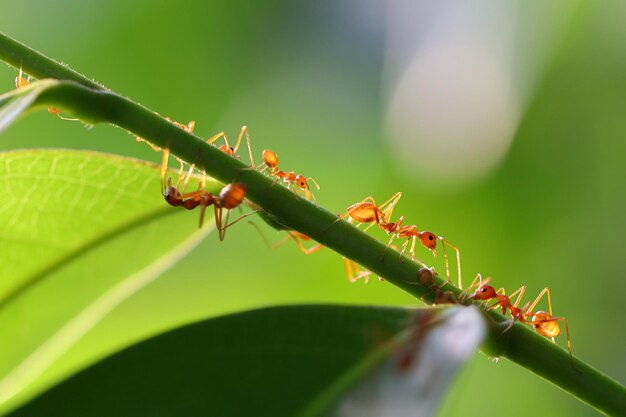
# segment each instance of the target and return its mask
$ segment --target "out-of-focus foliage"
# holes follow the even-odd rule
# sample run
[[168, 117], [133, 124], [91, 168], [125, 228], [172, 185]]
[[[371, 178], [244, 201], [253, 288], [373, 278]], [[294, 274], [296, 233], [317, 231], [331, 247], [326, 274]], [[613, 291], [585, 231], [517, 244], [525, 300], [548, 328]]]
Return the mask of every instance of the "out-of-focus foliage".
[[[133, 159], [91, 152], [67, 150], [26, 150], [0, 153], [0, 175], [7, 183], [0, 211], [4, 220], [0, 227], [0, 237], [3, 272], [0, 289], [0, 338], [3, 342], [0, 357], [0, 411], [20, 396], [50, 383], [50, 378], [40, 376], [70, 347], [79, 340], [121, 303], [150, 283], [198, 244], [213, 228], [210, 224], [201, 230], [189, 224], [179, 210], [171, 210], [164, 206], [159, 192], [158, 166]], [[65, 367], [52, 378], [60, 378], [69, 372]], [[108, 336], [115, 341], [115, 333]]]
[[[282, 168], [314, 176], [323, 189], [315, 194], [324, 206], [339, 211], [370, 194], [381, 200], [398, 191], [405, 192], [395, 211], [420, 227], [439, 233], [461, 248], [466, 281], [477, 271], [493, 276], [497, 285], [512, 290], [525, 283], [532, 295], [549, 285], [556, 314], [568, 317], [575, 354], [622, 381], [626, 378], [623, 328], [613, 325], [625, 291], [625, 267], [621, 259], [625, 229], [626, 127], [626, 54], [625, 8], [622, 2], [515, 2], [514, 33], [506, 48], [515, 52], [514, 70], [533, 65], [522, 52], [530, 48], [519, 39], [531, 39], [552, 45], [539, 65], [534, 63], [534, 82], [523, 79], [527, 86], [512, 132], [510, 147], [487, 173], [471, 182], [439, 182], [436, 176], [421, 175], [410, 167], [418, 164], [432, 172], [456, 169], [455, 164], [436, 163], [392, 141], [388, 124], [389, 84], [387, 37], [392, 29], [386, 16], [401, 2], [364, 4], [360, 2], [189, 2], [176, 10], [172, 4], [148, 1], [77, 4], [70, 9], [42, 1], [26, 3], [11, 0], [4, 5], [0, 25], [8, 34], [98, 79], [102, 83], [178, 121], [197, 120], [196, 131], [206, 137], [223, 129], [235, 136], [242, 123], [250, 126], [255, 156], [267, 147], [279, 153]], [[408, 304], [417, 302], [384, 283], [348, 285], [338, 257], [326, 250], [307, 257], [290, 244], [270, 252], [252, 227], [242, 224], [232, 228], [223, 245], [211, 238], [160, 280], [122, 305], [60, 360], [58, 368], [70, 366], [153, 332], [201, 317], [262, 305], [286, 302], [336, 301]], [[498, 404], [506, 404], [510, 415], [593, 415], [593, 411], [544, 381], [505, 361], [495, 364], [479, 355], [457, 381], [440, 414], [459, 415], [476, 407], [475, 399], [485, 391]], [[159, 156], [117, 129], [101, 125], [90, 131], [42, 112], [10, 128], [0, 139], [1, 149], [60, 146], [110, 151], [158, 161]], [[13, 87], [14, 70], [0, 68], [5, 91]], [[557, 32], [549, 30], [558, 22], [528, 17], [549, 15], [563, 17]], [[483, 407], [483, 416], [500, 416], [500, 407]], [[418, 14], [413, 21], [427, 33], [430, 24]], [[279, 240], [283, 235], [267, 230], [268, 238]], [[464, 68], [463, 56], [449, 68]], [[188, 212], [188, 224], [195, 225], [197, 216]], [[511, 76], [511, 84], [518, 85], [522, 77]], [[118, 336], [114, 345], [108, 337], [113, 331]]]
[[[459, 366], [475, 352], [485, 334], [484, 319], [476, 308], [422, 309], [317, 305], [278, 307], [249, 311], [199, 322], [165, 333], [126, 349], [76, 375], [15, 412], [12, 416], [38, 416], [59, 409], [66, 416], [134, 416], [138, 415], [187, 416], [241, 416], [246, 415], [301, 416], [336, 415], [344, 417], [401, 415], [419, 417], [432, 415]], [[451, 338], [458, 339], [460, 346], [450, 343]]]

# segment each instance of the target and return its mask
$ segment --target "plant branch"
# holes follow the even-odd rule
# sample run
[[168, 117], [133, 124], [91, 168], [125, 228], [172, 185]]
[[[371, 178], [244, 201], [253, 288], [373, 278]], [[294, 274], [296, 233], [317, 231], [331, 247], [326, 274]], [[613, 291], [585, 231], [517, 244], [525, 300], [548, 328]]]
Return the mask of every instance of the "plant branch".
[[[293, 192], [275, 183], [271, 178], [251, 169], [239, 160], [231, 157], [194, 135], [185, 132], [157, 114], [130, 100], [103, 88], [89, 79], [13, 40], [0, 33], [0, 58], [16, 67], [22, 66], [26, 72], [39, 78], [55, 78], [68, 81], [43, 80], [32, 84], [30, 88], [42, 88], [32, 107], [55, 107], [72, 114], [88, 123], [109, 122], [139, 136], [162, 148], [169, 148], [171, 153], [196, 166], [223, 183], [242, 182], [247, 186], [247, 197], [287, 230], [293, 229], [305, 234], [342, 255], [360, 264], [398, 287], [428, 303], [432, 303], [436, 296], [431, 288], [420, 284], [417, 278], [418, 264], [408, 260], [401, 262], [398, 251], [389, 248], [383, 260], [384, 244], [344, 221], [337, 221], [337, 215], [298, 196]], [[502, 331], [509, 323], [505, 317], [495, 312], [489, 312], [490, 336], [483, 348], [484, 353], [494, 356], [503, 356], [525, 367], [607, 414], [618, 415], [626, 409], [626, 390], [622, 385], [576, 358], [571, 362], [568, 352], [519, 323], [503, 334]], [[29, 94], [27, 88], [0, 96], [0, 106], [21, 94]], [[460, 289], [448, 284], [441, 289], [460, 296]], [[443, 280], [437, 277], [435, 284], [442, 284]]]

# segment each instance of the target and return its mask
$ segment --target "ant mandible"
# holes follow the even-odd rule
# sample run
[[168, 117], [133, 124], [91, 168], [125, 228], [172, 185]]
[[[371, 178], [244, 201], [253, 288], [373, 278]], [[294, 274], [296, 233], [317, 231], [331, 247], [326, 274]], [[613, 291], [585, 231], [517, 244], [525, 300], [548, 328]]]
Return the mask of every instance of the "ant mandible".
[[308, 183], [309, 179], [316, 187], [319, 191], [320, 188], [316, 181], [311, 177], [305, 177], [302, 175], [296, 175], [293, 171], [287, 172], [278, 169], [278, 157], [275, 152], [265, 149], [262, 153], [263, 162], [265, 166], [259, 171], [262, 172], [269, 168], [270, 175], [274, 176], [277, 180], [282, 179], [288, 186], [293, 191], [291, 187], [293, 183], [294, 183], [305, 192], [305, 198], [309, 200], [311, 196], [317, 206], [318, 203]]

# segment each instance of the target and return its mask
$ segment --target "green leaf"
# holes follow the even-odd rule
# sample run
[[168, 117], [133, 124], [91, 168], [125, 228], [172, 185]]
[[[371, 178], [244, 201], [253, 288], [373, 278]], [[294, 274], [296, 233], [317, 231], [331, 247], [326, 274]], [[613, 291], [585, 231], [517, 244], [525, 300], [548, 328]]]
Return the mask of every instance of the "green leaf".
[[[28, 390], [31, 395], [44, 384], [39, 378], [59, 357], [107, 314], [124, 300], [152, 281], [198, 244], [212, 229], [210, 220], [203, 229], [197, 229], [197, 214], [170, 207], [164, 202], [160, 192], [159, 166], [132, 159], [91, 152], [63, 150], [28, 150], [0, 153], [0, 173], [5, 189], [0, 206], [0, 262], [3, 266], [0, 284], [0, 339], [2, 343], [0, 359], [0, 411], [5, 410]], [[59, 374], [45, 384], [65, 375]]]
[[275, 307], [215, 318], [173, 330], [126, 349], [80, 373], [49, 391], [11, 415], [18, 416], [62, 415], [66, 416], [253, 416], [309, 416], [333, 414], [347, 416], [409, 415], [416, 416], [431, 415], [456, 370], [475, 351], [485, 333], [483, 318], [475, 308], [421, 309], [319, 305]]

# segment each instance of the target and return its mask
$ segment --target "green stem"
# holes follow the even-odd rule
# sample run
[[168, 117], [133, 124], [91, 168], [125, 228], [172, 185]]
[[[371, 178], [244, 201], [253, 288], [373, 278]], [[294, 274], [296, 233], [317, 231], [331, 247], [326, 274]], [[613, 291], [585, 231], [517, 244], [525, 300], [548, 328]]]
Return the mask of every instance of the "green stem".
[[[163, 148], [169, 148], [173, 154], [205, 171], [223, 183], [241, 182], [247, 185], [247, 197], [261, 208], [279, 224], [310, 236], [331, 249], [365, 267], [394, 285], [427, 302], [432, 302], [436, 296], [431, 288], [420, 284], [417, 278], [418, 264], [408, 260], [401, 262], [397, 251], [388, 249], [384, 258], [385, 245], [344, 221], [337, 221], [337, 215], [298, 196], [293, 192], [277, 184], [269, 177], [251, 169], [240, 161], [225, 154], [196, 136], [187, 133], [153, 112], [128, 99], [109, 91], [66, 67], [0, 34], [0, 58], [16, 67], [22, 66], [26, 72], [40, 78], [55, 78], [72, 81], [41, 81], [46, 84], [34, 103], [34, 107], [57, 107], [89, 123], [106, 122], [114, 124]], [[503, 356], [525, 367], [607, 414], [620, 416], [626, 409], [626, 389], [614, 380], [575, 358], [571, 361], [567, 352], [521, 324], [517, 324], [503, 334], [506, 318], [498, 313], [490, 312], [490, 336], [482, 351], [490, 355]], [[21, 90], [0, 97], [0, 105], [20, 94], [29, 93]], [[441, 291], [450, 291], [458, 296], [461, 290], [448, 284]], [[436, 284], [442, 284], [443, 280], [436, 278]]]

